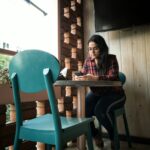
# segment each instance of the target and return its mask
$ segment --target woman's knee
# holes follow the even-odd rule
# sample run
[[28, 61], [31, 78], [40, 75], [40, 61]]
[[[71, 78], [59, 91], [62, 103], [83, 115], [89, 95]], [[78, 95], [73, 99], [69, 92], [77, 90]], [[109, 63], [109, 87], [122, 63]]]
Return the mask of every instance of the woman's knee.
[[85, 101], [86, 105], [90, 106], [88, 105], [94, 105], [95, 106], [97, 102], [98, 97], [96, 96], [91, 92], [89, 92], [86, 96]]
[[97, 101], [98, 98], [91, 92], [90, 92], [86, 95], [85, 104], [86, 116], [89, 116], [87, 117], [94, 115], [94, 111]]

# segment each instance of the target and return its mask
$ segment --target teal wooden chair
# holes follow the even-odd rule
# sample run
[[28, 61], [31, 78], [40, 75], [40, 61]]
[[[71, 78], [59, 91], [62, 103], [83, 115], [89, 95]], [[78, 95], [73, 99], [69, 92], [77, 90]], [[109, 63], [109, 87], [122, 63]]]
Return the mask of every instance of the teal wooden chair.
[[[51, 149], [54, 144], [56, 150], [63, 150], [63, 146], [69, 141], [72, 140], [81, 135], [86, 135], [88, 148], [89, 150], [93, 150], [93, 145], [90, 127], [90, 122], [94, 120], [91, 118], [71, 118], [61, 117], [58, 111], [57, 104], [53, 87], [53, 83], [57, 80], [60, 72], [60, 65], [58, 61], [54, 56], [49, 53], [39, 50], [27, 50], [20, 52], [13, 57], [10, 63], [9, 69], [9, 73], [11, 77], [14, 101], [16, 109], [16, 130], [14, 142], [14, 150], [19, 150], [20, 144], [22, 140], [40, 142], [47, 144], [47, 149]], [[47, 91], [51, 112], [42, 116], [31, 119], [32, 120], [23, 121], [21, 109], [21, 100], [20, 91], [27, 93], [34, 93], [39, 92], [45, 90]], [[36, 102], [36, 97], [34, 99]]]
[[[114, 116], [113, 114], [114, 118], [114, 128], [113, 126], [114, 130], [114, 146], [115, 150], [120, 150], [120, 143], [118, 131], [117, 124], [117, 117], [122, 116], [123, 116], [123, 118], [125, 129], [126, 134], [129, 148], [133, 147], [132, 146], [131, 143], [131, 139], [129, 131], [127, 119], [126, 114], [125, 107], [124, 107], [117, 109], [113, 112]], [[126, 77], [124, 73], [120, 72], [119, 73], [119, 78], [122, 83], [123, 86], [126, 81]], [[125, 96], [124, 98], [126, 98]]]

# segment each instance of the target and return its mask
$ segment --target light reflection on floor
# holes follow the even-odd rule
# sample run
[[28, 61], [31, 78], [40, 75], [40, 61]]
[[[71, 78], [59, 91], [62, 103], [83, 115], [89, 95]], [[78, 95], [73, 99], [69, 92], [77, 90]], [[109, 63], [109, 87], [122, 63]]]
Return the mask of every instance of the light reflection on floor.
[[[132, 143], [132, 148], [129, 148], [127, 142], [120, 142], [120, 150], [150, 150], [150, 145], [146, 145], [142, 144]], [[108, 139], [104, 139], [104, 148], [102, 149], [99, 148], [94, 145], [94, 150], [111, 150], [110, 145], [110, 141]], [[74, 145], [71, 146], [65, 149], [66, 150], [78, 150], [78, 148]]]

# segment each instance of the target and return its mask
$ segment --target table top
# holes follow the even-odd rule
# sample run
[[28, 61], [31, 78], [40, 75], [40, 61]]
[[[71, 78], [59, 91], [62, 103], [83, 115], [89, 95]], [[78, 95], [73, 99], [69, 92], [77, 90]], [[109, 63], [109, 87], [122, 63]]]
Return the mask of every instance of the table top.
[[84, 81], [82, 80], [78, 81], [74, 80], [58, 80], [53, 84], [56, 86], [72, 86], [77, 87], [84, 86], [99, 87], [118, 86], [122, 86], [121, 82], [119, 81], [114, 81], [100, 80], [97, 81], [93, 80], [88, 80]]

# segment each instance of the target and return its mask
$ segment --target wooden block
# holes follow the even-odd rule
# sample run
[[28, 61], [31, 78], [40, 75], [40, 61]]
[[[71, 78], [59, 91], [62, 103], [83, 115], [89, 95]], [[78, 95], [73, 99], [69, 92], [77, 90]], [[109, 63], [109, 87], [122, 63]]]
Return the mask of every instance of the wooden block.
[[71, 117], [72, 115], [72, 111], [70, 111], [66, 110], [66, 117]]
[[0, 117], [0, 126], [5, 126], [6, 120], [6, 114], [1, 114]]
[[59, 99], [58, 100], [58, 109], [60, 113], [64, 112], [64, 100], [65, 99], [61, 98]]

